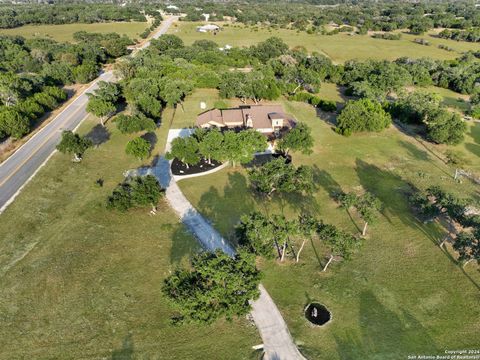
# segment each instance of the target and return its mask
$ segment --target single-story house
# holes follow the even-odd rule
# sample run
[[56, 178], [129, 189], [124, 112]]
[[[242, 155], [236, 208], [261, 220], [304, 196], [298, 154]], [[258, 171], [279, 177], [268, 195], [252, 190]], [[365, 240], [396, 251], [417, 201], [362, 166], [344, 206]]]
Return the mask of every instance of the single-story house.
[[219, 31], [220, 29], [221, 28], [217, 25], [213, 24], [205, 24], [207, 25], [198, 26], [197, 29], [198, 32], [205, 32], [203, 33], [210, 32]]
[[285, 113], [281, 105], [274, 104], [272, 105], [244, 105], [236, 108], [222, 109], [212, 109], [199, 114], [196, 120], [196, 126], [204, 128], [218, 127], [219, 128], [252, 128], [264, 134], [278, 134], [280, 131], [289, 129], [295, 126], [296, 122], [293, 117]]

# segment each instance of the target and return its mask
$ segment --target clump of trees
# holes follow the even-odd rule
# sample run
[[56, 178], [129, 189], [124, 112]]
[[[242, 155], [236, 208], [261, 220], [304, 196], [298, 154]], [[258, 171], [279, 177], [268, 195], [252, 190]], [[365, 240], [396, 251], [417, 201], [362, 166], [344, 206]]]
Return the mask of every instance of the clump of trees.
[[441, 97], [435, 94], [431, 94], [426, 92], [418, 91], [399, 98], [390, 107], [390, 111], [393, 116], [406, 123], [411, 123], [424, 126], [427, 139], [436, 143], [449, 144], [458, 144], [463, 140], [467, 127], [465, 123], [458, 114], [449, 111], [441, 105]]
[[268, 258], [278, 257], [279, 261], [283, 262], [288, 254], [297, 262], [299, 262], [301, 253], [307, 241], [311, 242], [313, 247], [313, 241], [320, 241], [329, 249], [328, 260], [322, 271], [326, 271], [332, 261], [341, 259], [349, 260], [353, 254], [361, 244], [361, 240], [348, 233], [345, 232], [332, 225], [323, 223], [324, 222], [308, 214], [302, 214], [296, 219], [289, 220], [283, 215], [277, 215], [267, 216], [259, 212], [253, 212], [249, 214], [242, 216], [240, 224], [236, 227], [236, 234], [238, 242], [254, 254]]
[[129, 115], [121, 114], [115, 117], [114, 121], [119, 131], [123, 134], [130, 134], [143, 131], [147, 131], [148, 132], [156, 130], [156, 125], [154, 121], [146, 116], [139, 112], [139, 113], [133, 115]]
[[467, 210], [473, 203], [472, 199], [458, 197], [451, 193], [449, 193], [437, 186], [432, 186], [423, 191], [415, 191], [410, 197], [410, 201], [415, 211], [423, 217], [424, 221], [429, 221], [439, 218], [447, 222], [448, 231], [445, 237], [439, 242], [439, 246], [443, 247], [446, 242], [451, 239], [453, 248], [458, 254], [458, 261], [464, 266], [471, 261], [475, 261], [480, 265], [480, 216]]
[[155, 207], [157, 204], [161, 196], [163, 196], [164, 192], [156, 178], [152, 175], [148, 175], [144, 176], [139, 176], [127, 179], [116, 187], [113, 191], [112, 195], [107, 198], [107, 209], [115, 209], [124, 212], [132, 208], [150, 206]]
[[314, 106], [324, 111], [329, 112], [334, 112], [337, 110], [337, 106], [334, 101], [321, 99], [321, 98], [312, 94], [305, 92], [299, 92], [289, 97], [290, 100], [297, 101], [305, 102]]
[[[44, 114], [58, 107], [67, 97], [67, 93], [59, 87], [69, 84], [89, 82], [98, 75], [99, 65], [126, 52], [126, 39], [111, 35], [91, 34], [83, 32], [75, 44], [65, 43], [59, 43], [53, 40], [36, 38], [28, 40], [17, 36], [0, 36], [0, 137], [10, 136], [17, 139], [29, 133], [31, 129]], [[100, 103], [95, 109], [103, 108], [105, 113], [111, 110], [106, 108], [104, 103]]]
[[73, 162], [79, 162], [81, 161], [86, 150], [93, 145], [92, 141], [71, 131], [63, 131], [61, 141], [56, 147], [57, 150], [63, 153], [68, 153], [74, 155]]
[[116, 104], [119, 99], [120, 95], [120, 89], [118, 85], [110, 82], [100, 81], [98, 84], [98, 88], [92, 93], [88, 93], [89, 100], [87, 106], [86, 110], [99, 118], [101, 125], [105, 127], [105, 121], [109, 119], [116, 112], [117, 108]]
[[255, 167], [248, 171], [249, 180], [254, 190], [261, 194], [269, 197], [276, 193], [291, 193], [295, 192], [302, 193], [308, 193], [312, 191], [314, 187], [313, 174], [311, 167], [303, 165], [297, 168], [291, 163], [287, 162], [285, 158], [281, 157], [268, 162], [260, 167]]
[[237, 132], [230, 130], [223, 132], [211, 129], [207, 131], [200, 129], [193, 136], [182, 138], [175, 138], [171, 144], [171, 149], [166, 155], [167, 159], [172, 159], [176, 158], [188, 166], [198, 163], [202, 157], [209, 161], [214, 160], [221, 162], [228, 161], [234, 166], [238, 164], [245, 164], [253, 160], [255, 153], [263, 151], [267, 148], [267, 138], [255, 130], [249, 129]]
[[229, 320], [246, 315], [251, 309], [249, 301], [257, 299], [260, 295], [258, 287], [261, 278], [261, 274], [255, 265], [255, 255], [239, 248], [237, 254], [232, 257], [220, 251], [212, 252], [202, 252], [194, 256], [190, 261], [190, 267], [176, 269], [170, 276], [166, 278], [162, 289], [164, 294], [172, 301], [178, 311], [178, 316], [174, 317], [175, 322], [211, 323], [218, 319], [223, 318]]
[[276, 145], [278, 150], [282, 152], [286, 155], [288, 155], [290, 151], [297, 151], [305, 155], [310, 155], [313, 151], [314, 140], [311, 133], [311, 129], [304, 123], [298, 122], [295, 127], [291, 129], [282, 136]]
[[373, 100], [367, 99], [362, 99], [348, 102], [345, 107], [337, 118], [337, 132], [346, 136], [350, 135], [353, 133], [366, 131], [373, 132], [379, 132], [390, 126], [391, 122], [391, 116], [383, 108], [381, 104]]
[[351, 217], [349, 212], [353, 207], [364, 222], [364, 225], [361, 233], [363, 237], [366, 235], [368, 224], [373, 223], [376, 219], [380, 210], [382, 209], [382, 204], [380, 200], [372, 194], [368, 192], [363, 193], [365, 194], [359, 195], [352, 193], [343, 193], [338, 196], [338, 200], [343, 208], [348, 212]]
[[151, 146], [150, 142], [142, 137], [138, 137], [129, 141], [126, 146], [125, 151], [127, 155], [131, 155], [140, 160], [142, 160], [146, 158], [150, 155], [150, 150]]

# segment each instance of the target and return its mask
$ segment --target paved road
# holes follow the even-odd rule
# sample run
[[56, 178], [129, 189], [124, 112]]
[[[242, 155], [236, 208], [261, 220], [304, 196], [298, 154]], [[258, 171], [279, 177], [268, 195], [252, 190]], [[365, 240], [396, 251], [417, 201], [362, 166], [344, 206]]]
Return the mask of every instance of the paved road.
[[[235, 250], [208, 222], [191, 204], [182, 193], [170, 171], [170, 164], [165, 158], [161, 157], [153, 168], [144, 168], [139, 172], [142, 174], [150, 173], [156, 176], [161, 184], [166, 190], [166, 199], [185, 225], [187, 226], [200, 242], [203, 248], [211, 251], [216, 249], [220, 249], [230, 255], [235, 255]], [[252, 302], [252, 310], [251, 314], [258, 329], [263, 342], [265, 355], [264, 359], [269, 360], [305, 360], [296, 346], [285, 322], [281, 314], [270, 296], [263, 286], [259, 285], [260, 296], [257, 300]], [[172, 137], [168, 136], [166, 148], [168, 150]]]
[[[92, 85], [73, 101], [58, 115], [49, 123], [39, 131], [6, 160], [0, 164], [0, 212], [1, 214], [14, 199], [25, 185], [36, 173], [54, 152], [63, 130], [73, 130], [87, 117], [86, 106], [88, 99], [86, 94], [96, 89], [99, 81], [111, 81], [115, 79], [112, 71], [108, 71], [103, 73], [94, 81]], [[166, 32], [172, 23], [178, 19], [177, 17], [171, 17], [165, 20], [153, 36], [153, 38], [157, 38]], [[147, 41], [139, 48], [143, 49], [151, 44]]]

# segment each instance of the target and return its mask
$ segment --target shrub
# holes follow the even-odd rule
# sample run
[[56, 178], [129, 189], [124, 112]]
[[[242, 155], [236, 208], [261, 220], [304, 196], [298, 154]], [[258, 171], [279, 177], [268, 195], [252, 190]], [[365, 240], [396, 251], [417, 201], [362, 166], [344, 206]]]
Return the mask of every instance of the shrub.
[[380, 103], [376, 101], [368, 99], [361, 99], [356, 101], [349, 101], [337, 119], [337, 124], [338, 132], [346, 136], [356, 132], [367, 131], [373, 131], [378, 132], [388, 127], [391, 123], [391, 116], [385, 111]]
[[107, 208], [122, 211], [122, 212], [134, 207], [143, 207], [150, 204], [154, 206], [156, 205], [163, 194], [163, 190], [155, 177], [151, 175], [148, 175], [143, 177], [139, 176], [125, 181], [117, 186], [107, 200]]
[[126, 154], [131, 155], [141, 160], [149, 156], [150, 150], [150, 142], [145, 139], [141, 137], [138, 137], [128, 142], [125, 150]]
[[116, 125], [120, 132], [124, 134], [128, 134], [143, 131], [153, 131], [157, 128], [155, 122], [151, 119], [140, 113], [136, 115], [127, 115], [121, 114], [116, 117], [115, 120]]

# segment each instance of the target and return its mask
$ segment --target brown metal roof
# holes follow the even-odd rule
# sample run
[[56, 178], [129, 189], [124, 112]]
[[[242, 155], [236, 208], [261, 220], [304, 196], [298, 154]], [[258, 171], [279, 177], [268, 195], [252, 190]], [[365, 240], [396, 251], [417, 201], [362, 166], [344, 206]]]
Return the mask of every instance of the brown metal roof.
[[196, 126], [202, 126], [212, 122], [226, 126], [237, 126], [240, 124], [244, 125], [248, 114], [251, 117], [254, 129], [265, 129], [272, 128], [272, 119], [285, 119], [284, 126], [291, 127], [295, 122], [292, 117], [284, 113], [281, 105], [276, 104], [268, 105], [247, 105], [236, 108], [222, 110], [214, 109], [202, 113], [197, 117]]

